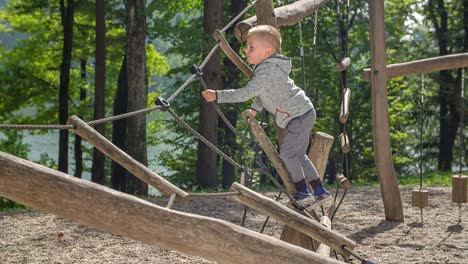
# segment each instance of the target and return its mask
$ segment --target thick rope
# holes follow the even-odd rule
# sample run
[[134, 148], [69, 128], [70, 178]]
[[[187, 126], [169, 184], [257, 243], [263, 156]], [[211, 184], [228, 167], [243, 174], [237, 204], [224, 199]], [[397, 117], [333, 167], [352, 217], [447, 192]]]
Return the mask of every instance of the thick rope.
[[[250, 144], [251, 140], [250, 140], [240, 133], [231, 123], [226, 117], [220, 109], [218, 104], [217, 103], [213, 101], [211, 104], [223, 121], [233, 133], [245, 143], [248, 144]], [[207, 90], [208, 88], [206, 83], [204, 80], [203, 76], [199, 76], [200, 81], [202, 84], [203, 90]]]
[[221, 156], [232, 165], [238, 168], [244, 168], [241, 165], [228, 156], [213, 144], [191, 127], [176, 114], [169, 108], [167, 110], [176, 121], [190, 132], [196, 137], [204, 143], [211, 149]]
[[[63, 130], [74, 129], [74, 125], [29, 125], [9, 124], [0, 124], [0, 129], [25, 129], [32, 130], [36, 129], [59, 130]], [[86, 123], [91, 126], [108, 122], [122, 119], [153, 111], [162, 107], [156, 106], [154, 107], [148, 108], [134, 111], [115, 116], [112, 116], [92, 121]]]
[[230, 27], [244, 14], [253, 6], [256, 4], [257, 0], [255, 0], [243, 10], [234, 18], [219, 32], [223, 33]]

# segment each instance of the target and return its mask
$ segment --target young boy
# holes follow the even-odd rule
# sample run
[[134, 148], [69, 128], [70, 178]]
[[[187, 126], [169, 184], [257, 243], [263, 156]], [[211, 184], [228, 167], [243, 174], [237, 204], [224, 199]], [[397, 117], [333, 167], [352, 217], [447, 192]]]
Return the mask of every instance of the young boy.
[[[247, 37], [247, 46], [245, 50], [247, 61], [255, 66], [252, 78], [246, 86], [240, 89], [222, 90], [206, 90], [202, 92], [203, 97], [209, 102], [217, 100], [218, 103], [233, 103], [246, 101], [255, 97], [251, 112], [253, 116], [264, 108], [274, 115], [279, 145], [280, 156], [290, 174], [295, 186], [296, 191], [292, 196], [298, 203], [307, 206], [317, 206], [332, 198], [323, 186], [316, 169], [306, 154], [312, 128], [317, 117], [312, 103], [301, 88], [297, 87], [289, 77], [292, 65], [290, 59], [281, 54], [281, 39], [279, 31], [274, 27], [266, 25], [260, 25], [249, 30]], [[306, 180], [310, 183], [314, 190], [313, 196], [308, 190]]]

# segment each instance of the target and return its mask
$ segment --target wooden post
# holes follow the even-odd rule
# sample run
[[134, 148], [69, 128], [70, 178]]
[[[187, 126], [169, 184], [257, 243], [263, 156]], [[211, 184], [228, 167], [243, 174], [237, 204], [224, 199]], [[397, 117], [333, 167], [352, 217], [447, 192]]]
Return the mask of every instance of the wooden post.
[[[326, 244], [323, 243], [319, 245], [316, 252], [318, 252], [316, 253], [325, 257], [330, 257], [330, 246], [329, 246]], [[322, 216], [320, 222], [323, 226], [331, 230], [331, 226], [332, 224], [330, 219], [326, 216]]]
[[286, 187], [287, 190], [291, 193], [295, 193], [295, 188], [289, 173], [275, 148], [264, 131], [253, 116], [250, 114], [250, 110], [242, 112], [242, 117], [248, 124], [254, 135], [258, 141], [260, 146], [263, 150], [272, 163], [275, 169], [278, 173]]
[[[445, 70], [463, 68], [468, 67], [468, 53], [460, 53], [458, 54], [453, 54], [412, 61], [403, 63], [391, 64], [386, 66], [387, 78], [391, 78], [401, 76], [415, 74], [426, 73]], [[364, 80], [371, 80], [371, 69], [364, 69]]]
[[250, 79], [251, 79], [252, 75], [253, 75], [252, 70], [238, 55], [231, 47], [226, 40], [219, 30], [216, 30], [214, 34], [214, 38], [220, 43], [221, 48], [229, 59]]
[[346, 246], [352, 249], [356, 246], [356, 243], [348, 238], [330, 229], [328, 229], [314, 220], [306, 217], [269, 198], [259, 194], [245, 187], [238, 183], [234, 183], [229, 190], [234, 192], [236, 191], [240, 193], [240, 195], [232, 196], [232, 198], [241, 203], [276, 219], [293, 228], [319, 241], [324, 244], [328, 245], [344, 256], [348, 256], [350, 255], [343, 250], [343, 246]]
[[452, 178], [452, 201], [459, 204], [468, 202], [467, 201], [467, 189], [468, 177], [463, 175], [454, 175]]
[[127, 194], [122, 193], [100, 185], [65, 174], [8, 154], [0, 152], [0, 195], [25, 205], [96, 228], [167, 249], [201, 257], [222, 263], [308, 263], [343, 263], [329, 258], [327, 258], [271, 237], [243, 228], [222, 220], [171, 210]]
[[[274, 9], [274, 13], [276, 17], [276, 22], [274, 26], [277, 27], [284, 25], [292, 25], [296, 23], [306, 17], [311, 15], [323, 5], [328, 1], [326, 0], [299, 0], [287, 5], [282, 6]], [[246, 40], [246, 35], [249, 29], [258, 24], [265, 24], [274, 25], [260, 21], [256, 22], [259, 15], [258, 11], [256, 16], [254, 16], [240, 22], [235, 26], [234, 31], [235, 36], [238, 40], [242, 42]], [[261, 13], [266, 13], [266, 17], [270, 17], [271, 11]], [[256, 6], [261, 7], [257, 1]]]
[[187, 198], [189, 194], [180, 189], [131, 157], [100, 134], [82, 120], [76, 116], [71, 116], [68, 121], [67, 124], [75, 126], [74, 132], [81, 137], [89, 142], [103, 153], [126, 169], [131, 173], [146, 183], [156, 188], [168, 197], [173, 194], [177, 195], [176, 199], [178, 202], [182, 202]]
[[316, 168], [321, 180], [323, 180], [328, 159], [334, 140], [334, 137], [330, 135], [323, 132], [316, 132], [312, 137], [312, 143], [309, 152], [308, 156]]
[[384, 9], [384, 0], [373, 0], [369, 2], [371, 49], [371, 64], [372, 72], [371, 76], [372, 96], [372, 111], [373, 137], [375, 153], [375, 158], [384, 207], [386, 220], [403, 222], [404, 221], [402, 204], [394, 167], [390, 142], [390, 136], [387, 93], [386, 60]]
[[341, 124], [345, 124], [347, 122], [349, 114], [349, 109], [350, 101], [351, 91], [349, 88], [345, 88], [344, 91], [340, 109], [340, 120]]

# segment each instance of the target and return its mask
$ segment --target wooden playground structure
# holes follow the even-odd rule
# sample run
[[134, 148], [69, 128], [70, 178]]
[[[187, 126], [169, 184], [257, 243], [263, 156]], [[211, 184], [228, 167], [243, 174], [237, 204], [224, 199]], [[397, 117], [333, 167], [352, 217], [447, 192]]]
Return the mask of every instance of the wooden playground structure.
[[[285, 225], [280, 240], [243, 228], [222, 220], [181, 212], [171, 209], [174, 202], [184, 203], [192, 196], [174, 185], [132, 158], [78, 117], [73, 116], [68, 119], [68, 125], [77, 134], [144, 182], [156, 188], [170, 200], [165, 208], [91, 182], [85, 181], [5, 153], [0, 152], [0, 195], [25, 205], [93, 227], [147, 243], [225, 263], [343, 263], [330, 257], [332, 250], [347, 260], [352, 256], [365, 263], [370, 263], [353, 252], [357, 243], [332, 229], [332, 215], [336, 209], [332, 206], [327, 213], [318, 216], [315, 211], [302, 211], [291, 208], [255, 192], [240, 183], [233, 183], [229, 195], [236, 201], [276, 219]], [[370, 2], [371, 54], [371, 69], [365, 69], [366, 79], [371, 80], [372, 87], [373, 123], [375, 157], [385, 210], [385, 219], [395, 221], [403, 221], [403, 210], [391, 153], [386, 85], [388, 79], [396, 76], [468, 66], [468, 53], [406, 63], [398, 65], [386, 65], [384, 11], [384, 0], [374, 0]], [[235, 35], [241, 41], [245, 41], [245, 34], [250, 27], [259, 24], [267, 24], [277, 27], [296, 23], [320, 8], [327, 0], [301, 0], [289, 5], [274, 9], [272, 0], [257, 0], [252, 3], [258, 15], [239, 22], [235, 27]], [[283, 182], [287, 192], [294, 193], [294, 187], [287, 171], [276, 150], [261, 126], [247, 111], [241, 115]], [[318, 131], [313, 138], [309, 155], [322, 178], [334, 138]], [[249, 79], [253, 72], [229, 45], [223, 35], [224, 29], [213, 33], [218, 45]], [[351, 89], [347, 88], [341, 104], [340, 122], [346, 123], [349, 114]], [[340, 139], [343, 153], [349, 151], [349, 141], [346, 134], [341, 134]], [[350, 188], [350, 183], [342, 174], [338, 179], [343, 189]], [[351, 63], [348, 57], [336, 69], [340, 71], [346, 70]], [[161, 110], [168, 107], [172, 97], [157, 108]], [[466, 179], [464, 193], [466, 203]]]

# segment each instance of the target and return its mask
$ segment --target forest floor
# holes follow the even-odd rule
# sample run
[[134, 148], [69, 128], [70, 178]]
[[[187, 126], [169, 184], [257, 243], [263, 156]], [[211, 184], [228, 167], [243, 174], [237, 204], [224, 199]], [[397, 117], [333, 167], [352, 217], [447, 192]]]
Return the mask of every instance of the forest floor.
[[[429, 207], [424, 209], [424, 223], [421, 225], [420, 209], [411, 207], [411, 187], [401, 188], [405, 216], [405, 222], [401, 223], [385, 221], [381, 196], [379, 187], [352, 187], [333, 222], [333, 229], [356, 241], [358, 245], [355, 251], [361, 255], [377, 263], [468, 263], [468, 212], [466, 204], [462, 206], [462, 223], [458, 222], [458, 205], [451, 202], [450, 188], [430, 187]], [[123, 263], [215, 263], [201, 258], [163, 249], [104, 232], [52, 215], [32, 210], [10, 213], [0, 212], [0, 263], [110, 263], [114, 264]], [[174, 209], [221, 219], [237, 224], [241, 223], [244, 207], [231, 199], [227, 198], [195, 198], [182, 207], [175, 206]], [[245, 225], [248, 229], [260, 231], [266, 217], [249, 209]], [[264, 233], [279, 239], [283, 225], [274, 220], [269, 220]], [[168, 199], [150, 199], [157, 204], [165, 206]], [[274, 193], [266, 193], [271, 197]]]

